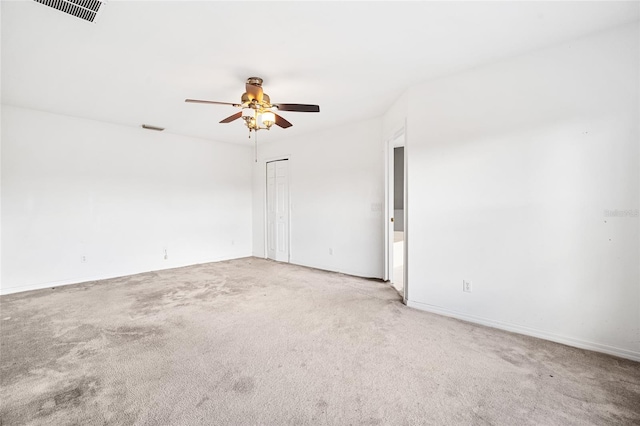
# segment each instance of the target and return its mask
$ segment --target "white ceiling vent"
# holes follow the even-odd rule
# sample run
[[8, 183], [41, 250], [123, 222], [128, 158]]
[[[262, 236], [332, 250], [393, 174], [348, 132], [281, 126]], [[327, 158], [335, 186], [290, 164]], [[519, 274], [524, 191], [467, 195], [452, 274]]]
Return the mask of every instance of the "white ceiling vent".
[[104, 3], [104, 1], [98, 0], [33, 0], [35, 1], [87, 21], [94, 22], [101, 7]]

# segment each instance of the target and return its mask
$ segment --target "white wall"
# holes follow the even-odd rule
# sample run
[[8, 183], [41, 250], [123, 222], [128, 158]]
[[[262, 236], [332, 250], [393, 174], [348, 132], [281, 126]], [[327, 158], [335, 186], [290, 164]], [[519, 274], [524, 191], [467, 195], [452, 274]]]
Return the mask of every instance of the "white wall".
[[254, 208], [253, 235], [254, 256], [264, 257], [264, 231], [265, 161], [276, 158], [289, 157], [291, 214], [290, 218], [291, 240], [290, 250], [291, 263], [360, 276], [382, 278], [383, 268], [383, 212], [384, 188], [383, 149], [380, 120], [376, 119], [331, 129], [312, 135], [259, 144], [259, 163], [254, 163], [253, 176]]
[[[605, 210], [639, 209], [639, 32], [636, 24], [585, 38], [410, 88], [408, 112], [408, 192], [410, 229], [408, 280], [410, 284], [409, 305], [415, 307], [640, 360], [639, 217], [606, 217]], [[462, 293], [462, 279], [473, 280], [473, 293]]]
[[408, 92], [405, 92], [399, 97], [384, 115], [382, 118], [382, 135], [385, 142], [393, 139], [398, 135], [396, 134], [404, 129], [408, 112]]
[[[3, 105], [2, 113], [2, 294], [25, 290], [251, 255], [251, 152], [250, 147], [226, 144], [41, 112]], [[164, 248], [168, 249], [168, 259], [164, 260]]]

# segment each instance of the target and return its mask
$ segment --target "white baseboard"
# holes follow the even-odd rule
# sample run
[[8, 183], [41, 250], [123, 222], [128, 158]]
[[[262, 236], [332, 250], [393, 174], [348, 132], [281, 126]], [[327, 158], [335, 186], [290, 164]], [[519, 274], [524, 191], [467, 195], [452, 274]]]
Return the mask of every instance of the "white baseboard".
[[329, 266], [324, 264], [318, 264], [316, 263], [312, 264], [305, 262], [300, 262], [295, 259], [291, 259], [289, 263], [293, 265], [301, 266], [325, 271], [338, 273], [351, 276], [364, 278], [369, 279], [381, 279], [382, 281], [381, 274], [361, 271], [348, 270], [337, 268], [333, 266]]
[[406, 303], [408, 307], [433, 313], [451, 317], [478, 324], [508, 331], [543, 339], [579, 348], [608, 354], [631, 360], [640, 362], [640, 352], [582, 340], [558, 335], [544, 331], [522, 326], [461, 313], [444, 308], [410, 300]]
[[170, 266], [145, 270], [134, 270], [122, 271], [106, 274], [102, 274], [85, 276], [64, 280], [54, 281], [34, 284], [7, 288], [0, 288], [0, 296], [23, 292], [50, 288], [83, 283], [93, 281], [103, 280], [128, 276], [149, 272], [173, 269], [201, 264], [209, 263], [242, 258], [247, 257], [252, 257], [252, 254], [243, 253], [229, 256], [222, 256], [190, 262], [182, 264], [173, 264]]

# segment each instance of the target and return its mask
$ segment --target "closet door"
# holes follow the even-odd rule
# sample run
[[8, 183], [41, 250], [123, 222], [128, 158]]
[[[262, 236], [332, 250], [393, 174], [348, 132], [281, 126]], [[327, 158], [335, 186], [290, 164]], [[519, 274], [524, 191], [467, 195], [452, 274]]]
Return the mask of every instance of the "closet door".
[[288, 160], [280, 160], [267, 163], [267, 257], [274, 260], [284, 262], [289, 262], [289, 185]]

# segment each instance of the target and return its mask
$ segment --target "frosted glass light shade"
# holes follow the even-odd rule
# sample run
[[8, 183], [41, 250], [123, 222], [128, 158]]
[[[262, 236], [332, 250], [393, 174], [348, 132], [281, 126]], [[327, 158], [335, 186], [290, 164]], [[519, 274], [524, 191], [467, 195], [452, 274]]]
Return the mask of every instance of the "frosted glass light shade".
[[262, 122], [267, 128], [271, 127], [275, 122], [275, 114], [272, 112], [268, 111], [261, 114]]

